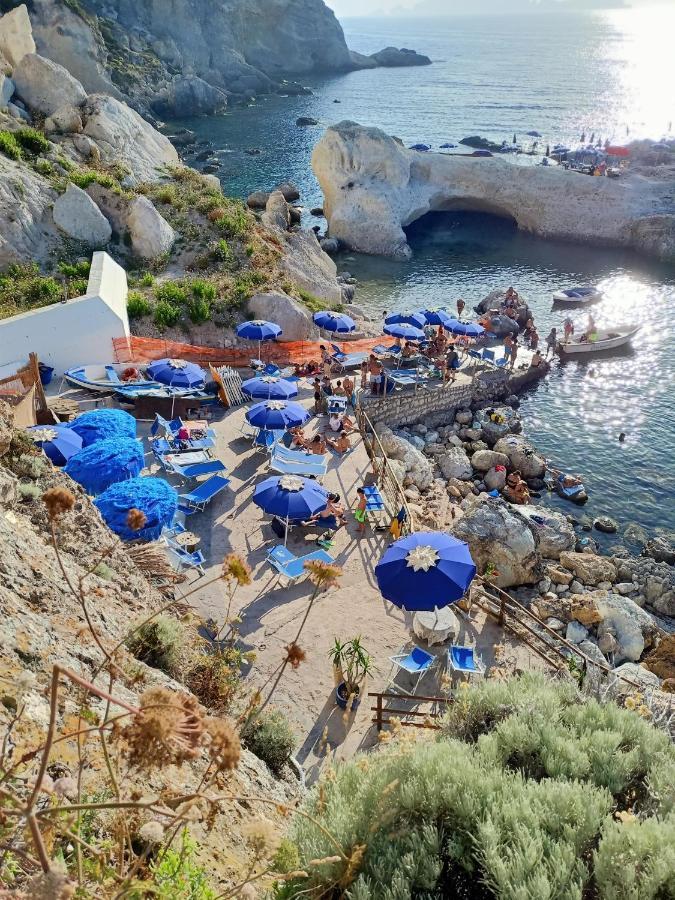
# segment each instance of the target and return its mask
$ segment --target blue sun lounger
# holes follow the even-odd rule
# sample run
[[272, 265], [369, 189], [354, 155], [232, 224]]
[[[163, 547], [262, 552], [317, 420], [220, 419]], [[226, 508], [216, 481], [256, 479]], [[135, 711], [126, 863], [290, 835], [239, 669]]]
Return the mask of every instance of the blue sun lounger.
[[334, 564], [334, 560], [325, 550], [317, 550], [303, 556], [297, 557], [286, 547], [279, 545], [269, 551], [266, 559], [280, 574], [293, 581], [301, 578], [308, 574], [303, 565], [310, 561], [321, 561], [330, 564]]
[[226, 467], [221, 460], [212, 459], [201, 463], [191, 464], [183, 466], [176, 462], [169, 463], [170, 467], [169, 471], [185, 479], [196, 478], [205, 475], [212, 475], [226, 472]]
[[190, 553], [177, 545], [176, 544], [167, 542], [165, 549], [171, 563], [174, 568], [178, 571], [185, 569], [193, 569], [199, 572], [200, 576], [204, 576], [205, 573], [203, 567], [205, 559], [201, 551], [197, 551]]
[[196, 511], [203, 511], [211, 501], [216, 496], [226, 488], [231, 481], [221, 475], [216, 474], [207, 480], [197, 485], [191, 492], [179, 495], [179, 499], [184, 506]]
[[448, 651], [448, 665], [452, 672], [462, 673], [468, 676], [475, 675], [481, 676], [485, 674], [485, 667], [480, 658], [475, 653], [473, 648], [456, 645], [452, 645]]
[[358, 367], [367, 358], [367, 354], [363, 352], [357, 352], [348, 354], [343, 352], [338, 345], [331, 343], [333, 353], [331, 359], [340, 366], [341, 370]]
[[314, 476], [318, 478], [326, 475], [327, 469], [327, 460], [325, 456], [307, 453], [301, 450], [288, 450], [281, 444], [276, 444], [273, 449], [270, 459], [270, 468], [281, 474], [304, 475], [305, 477]]
[[[403, 652], [391, 657], [392, 669], [387, 690], [392, 693], [414, 694], [425, 674], [430, 671], [435, 662], [435, 657], [419, 647], [415, 646], [407, 653]], [[406, 691], [395, 682], [395, 678], [399, 670], [403, 671], [409, 675], [413, 682], [412, 690]]]

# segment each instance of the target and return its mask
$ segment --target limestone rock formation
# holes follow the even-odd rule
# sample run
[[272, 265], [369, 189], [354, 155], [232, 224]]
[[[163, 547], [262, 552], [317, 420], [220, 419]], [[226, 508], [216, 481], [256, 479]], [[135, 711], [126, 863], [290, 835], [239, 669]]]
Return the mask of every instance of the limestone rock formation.
[[472, 464], [463, 448], [452, 447], [437, 457], [437, 463], [442, 474], [445, 479], [456, 478], [462, 480], [467, 480], [471, 478], [473, 473]]
[[514, 435], [500, 439], [494, 446], [494, 450], [507, 456], [510, 461], [509, 468], [520, 472], [523, 479], [541, 478], [545, 471], [545, 460], [536, 454], [532, 447], [522, 438]]
[[147, 260], [155, 259], [169, 252], [173, 245], [176, 236], [173, 229], [160, 214], [148, 198], [142, 195], [135, 198], [130, 204], [126, 222], [132, 250], [135, 255]]
[[480, 472], [486, 472], [494, 467], [498, 465], [505, 466], [509, 466], [509, 457], [505, 454], [489, 450], [480, 450], [471, 455], [471, 464], [474, 469]]
[[80, 133], [83, 129], [83, 125], [81, 115], [79, 109], [70, 105], [65, 105], [54, 111], [45, 121], [44, 128], [46, 133], [58, 132], [66, 134], [71, 133]]
[[26, 54], [35, 54], [36, 49], [26, 4], [22, 4], [0, 16], [0, 53], [14, 68], [18, 65]]
[[102, 247], [110, 240], [112, 232], [110, 224], [87, 193], [73, 183], [69, 183], [64, 194], [58, 197], [53, 208], [53, 218], [57, 227], [67, 235], [92, 247]]
[[432, 485], [434, 478], [433, 468], [430, 462], [419, 449], [403, 437], [395, 434], [387, 427], [380, 427], [378, 432], [384, 451], [393, 462], [400, 463], [400, 470], [396, 472], [400, 481], [406, 486], [414, 485], [419, 491], [425, 490]]
[[637, 662], [641, 657], [645, 649], [652, 645], [657, 635], [657, 629], [651, 616], [629, 599], [613, 593], [609, 593], [596, 602], [603, 620], [598, 624], [598, 636], [608, 633], [615, 638], [617, 645], [614, 655], [615, 665], [628, 660]]
[[375, 61], [376, 65], [380, 67], [403, 67], [431, 65], [431, 59], [427, 56], [418, 53], [414, 50], [389, 46], [378, 52], [371, 54], [370, 58]]
[[50, 232], [47, 222], [49, 209], [56, 195], [48, 181], [26, 166], [15, 162], [0, 153], [0, 267], [4, 268], [10, 263], [28, 259], [42, 260], [50, 248]]
[[227, 95], [223, 89], [214, 86], [198, 76], [194, 75], [185, 75], [174, 80], [162, 91], [157, 96], [153, 102], [153, 108], [159, 115], [170, 115], [174, 117], [211, 115], [224, 111], [227, 106]]
[[17, 93], [29, 108], [46, 116], [50, 116], [64, 106], [79, 106], [86, 100], [86, 93], [80, 82], [69, 73], [63, 66], [37, 54], [33, 53], [24, 55], [14, 71], [13, 76]]
[[342, 289], [337, 280], [337, 268], [335, 263], [321, 248], [313, 231], [301, 229], [287, 233], [284, 237], [286, 250], [278, 265], [297, 286], [311, 294], [333, 304], [339, 304], [342, 299]]
[[403, 228], [426, 213], [437, 210], [475, 210], [512, 218], [521, 229], [544, 237], [627, 247], [668, 258], [675, 257], [675, 218], [668, 198], [674, 188], [672, 182], [635, 175], [619, 179], [583, 178], [557, 168], [515, 166], [503, 159], [414, 152], [378, 129], [346, 121], [329, 128], [314, 149], [312, 165], [324, 195], [324, 208], [331, 234], [353, 250], [404, 258], [411, 254]]
[[316, 340], [319, 336], [319, 332], [308, 313], [307, 309], [298, 301], [279, 291], [271, 291], [255, 295], [248, 301], [248, 311], [255, 318], [268, 320], [277, 323], [282, 329], [282, 334], [277, 340], [282, 341]]
[[644, 661], [644, 665], [652, 672], [661, 678], [666, 679], [671, 679], [675, 678], [675, 634], [668, 634], [659, 643], [657, 647], [648, 655]]
[[586, 585], [596, 586], [602, 582], [615, 582], [617, 574], [616, 567], [608, 558], [589, 553], [580, 553], [564, 551], [560, 555], [561, 565], [574, 573], [576, 577]]
[[576, 541], [576, 535], [573, 528], [564, 515], [553, 510], [531, 505], [523, 505], [518, 507], [518, 512], [527, 518], [530, 523], [530, 527], [536, 532], [539, 538], [539, 551], [544, 558], [559, 560], [562, 552], [569, 551], [574, 548]]
[[456, 537], [468, 543], [474, 561], [480, 574], [485, 572], [489, 564], [499, 572], [493, 579], [499, 587], [508, 587], [536, 583], [540, 577], [539, 565], [540, 559], [537, 549], [537, 542], [532, 532], [510, 506], [499, 500], [486, 500], [480, 499], [469, 506], [461, 520], [453, 527], [452, 532]]
[[178, 154], [169, 140], [155, 129], [130, 107], [111, 96], [96, 94], [88, 97], [84, 110], [86, 121], [84, 134], [94, 139], [100, 150], [103, 161], [109, 164], [119, 162], [127, 166], [138, 181], [154, 181], [161, 177], [167, 168], [180, 164]]

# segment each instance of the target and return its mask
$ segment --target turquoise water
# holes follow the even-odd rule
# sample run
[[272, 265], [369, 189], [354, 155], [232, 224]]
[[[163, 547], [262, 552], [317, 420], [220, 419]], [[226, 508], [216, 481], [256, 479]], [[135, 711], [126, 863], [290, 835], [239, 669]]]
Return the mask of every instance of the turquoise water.
[[[221, 176], [226, 193], [242, 196], [290, 178], [299, 185], [305, 207], [320, 204], [321, 196], [309, 165], [310, 153], [324, 126], [345, 118], [378, 126], [410, 143], [422, 141], [435, 145], [477, 133], [495, 140], [512, 139], [513, 133], [527, 147], [526, 130], [542, 132], [541, 142], [577, 142], [582, 132], [615, 141], [667, 134], [675, 117], [675, 96], [670, 88], [671, 35], [675, 32], [675, 9], [659, 11], [447, 19], [443, 21], [353, 20], [344, 23], [349, 46], [368, 53], [390, 44], [412, 47], [432, 58], [434, 65], [417, 69], [373, 70], [308, 81], [312, 96], [260, 98], [253, 106], [210, 119], [181, 122], [211, 141], [223, 160]], [[453, 304], [461, 295], [471, 307], [493, 289], [513, 284], [530, 301], [541, 337], [564, 317], [551, 305], [551, 294], [559, 288], [586, 282], [600, 283], [606, 298], [592, 310], [600, 324], [640, 323], [633, 350], [583, 362], [555, 363], [549, 378], [523, 398], [522, 409], [526, 434], [559, 466], [582, 474], [592, 496], [583, 514], [613, 516], [622, 527], [635, 522], [648, 534], [675, 532], [675, 478], [671, 467], [675, 438], [675, 269], [628, 254], [543, 241], [519, 233], [508, 223], [485, 216], [436, 214], [415, 223], [408, 235], [415, 254], [409, 262], [398, 262], [347, 254], [337, 262], [359, 279], [356, 302], [374, 310]], [[314, 116], [322, 125], [303, 129], [294, 126], [297, 116]], [[554, 497], [548, 501], [573, 514], [576, 510]], [[249, 157], [244, 150], [259, 147], [261, 154]]]

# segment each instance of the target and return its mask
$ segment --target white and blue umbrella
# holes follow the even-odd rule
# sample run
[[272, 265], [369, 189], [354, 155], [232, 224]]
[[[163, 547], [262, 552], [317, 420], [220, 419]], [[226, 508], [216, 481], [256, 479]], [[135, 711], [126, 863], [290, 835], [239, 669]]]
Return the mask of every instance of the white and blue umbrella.
[[335, 333], [349, 333], [355, 329], [355, 323], [353, 319], [345, 314], [327, 310], [317, 312], [313, 316], [313, 320], [316, 325], [323, 330]]
[[387, 549], [375, 569], [375, 574], [382, 596], [400, 608], [412, 611], [432, 611], [458, 601], [464, 596], [476, 574], [476, 569], [467, 544], [443, 532], [417, 532], [398, 540]]
[[410, 340], [423, 340], [425, 336], [422, 329], [409, 324], [400, 323], [400, 324], [385, 325], [383, 330], [385, 334], [395, 337]]
[[453, 320], [444, 326], [447, 330], [453, 332], [451, 333], [472, 337], [477, 337], [481, 335], [485, 332], [485, 328], [479, 324], [470, 322], [468, 323], [461, 322], [457, 320]]
[[265, 512], [286, 522], [285, 544], [290, 523], [303, 521], [326, 508], [328, 501], [328, 492], [314, 480], [291, 475], [269, 477], [257, 486], [253, 495], [253, 502]]
[[79, 452], [83, 446], [82, 437], [76, 432], [65, 425], [54, 424], [45, 426], [38, 425], [29, 428], [28, 433], [37, 446], [44, 452], [54, 465], [64, 466], [70, 458]]
[[250, 399], [270, 399], [287, 400], [297, 396], [297, 387], [295, 383], [288, 381], [277, 376], [268, 376], [264, 375], [254, 377], [243, 382], [241, 388], [243, 393]]
[[444, 327], [450, 322], [457, 321], [445, 309], [426, 309], [419, 311], [418, 314], [425, 317], [426, 322], [431, 325], [437, 326], [440, 325]]
[[280, 400], [265, 400], [252, 406], [245, 415], [246, 420], [254, 427], [266, 430], [284, 430], [300, 426], [309, 420], [310, 412], [297, 402]]
[[258, 343], [258, 354], [260, 357], [260, 347], [262, 342], [276, 340], [282, 333], [282, 329], [278, 324], [262, 320], [251, 320], [242, 323], [236, 327], [236, 333], [238, 337]]
[[170, 358], [163, 358], [150, 364], [147, 369], [147, 373], [150, 378], [173, 388], [192, 389], [203, 386], [206, 380], [206, 373], [200, 366], [182, 359]]
[[388, 315], [385, 320], [385, 325], [389, 326], [399, 324], [411, 325], [416, 328], [423, 329], [427, 322], [425, 315], [421, 312], [401, 312]]

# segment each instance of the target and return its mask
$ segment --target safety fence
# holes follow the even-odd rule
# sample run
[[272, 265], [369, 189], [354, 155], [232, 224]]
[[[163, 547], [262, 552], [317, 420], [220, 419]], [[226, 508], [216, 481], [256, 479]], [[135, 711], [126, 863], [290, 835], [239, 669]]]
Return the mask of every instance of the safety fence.
[[[144, 363], [167, 357], [184, 359], [201, 365], [230, 366], [237, 368], [248, 367], [252, 358], [258, 355], [258, 344], [249, 342], [233, 347], [217, 348], [155, 338], [133, 336], [113, 339], [113, 345], [116, 361], [120, 363]], [[313, 361], [321, 363], [321, 345], [330, 350], [333, 345], [345, 353], [368, 352], [381, 343], [382, 337], [343, 342], [324, 340], [318, 341], [270, 342], [264, 344], [261, 352], [264, 361], [285, 365], [305, 364]]]

